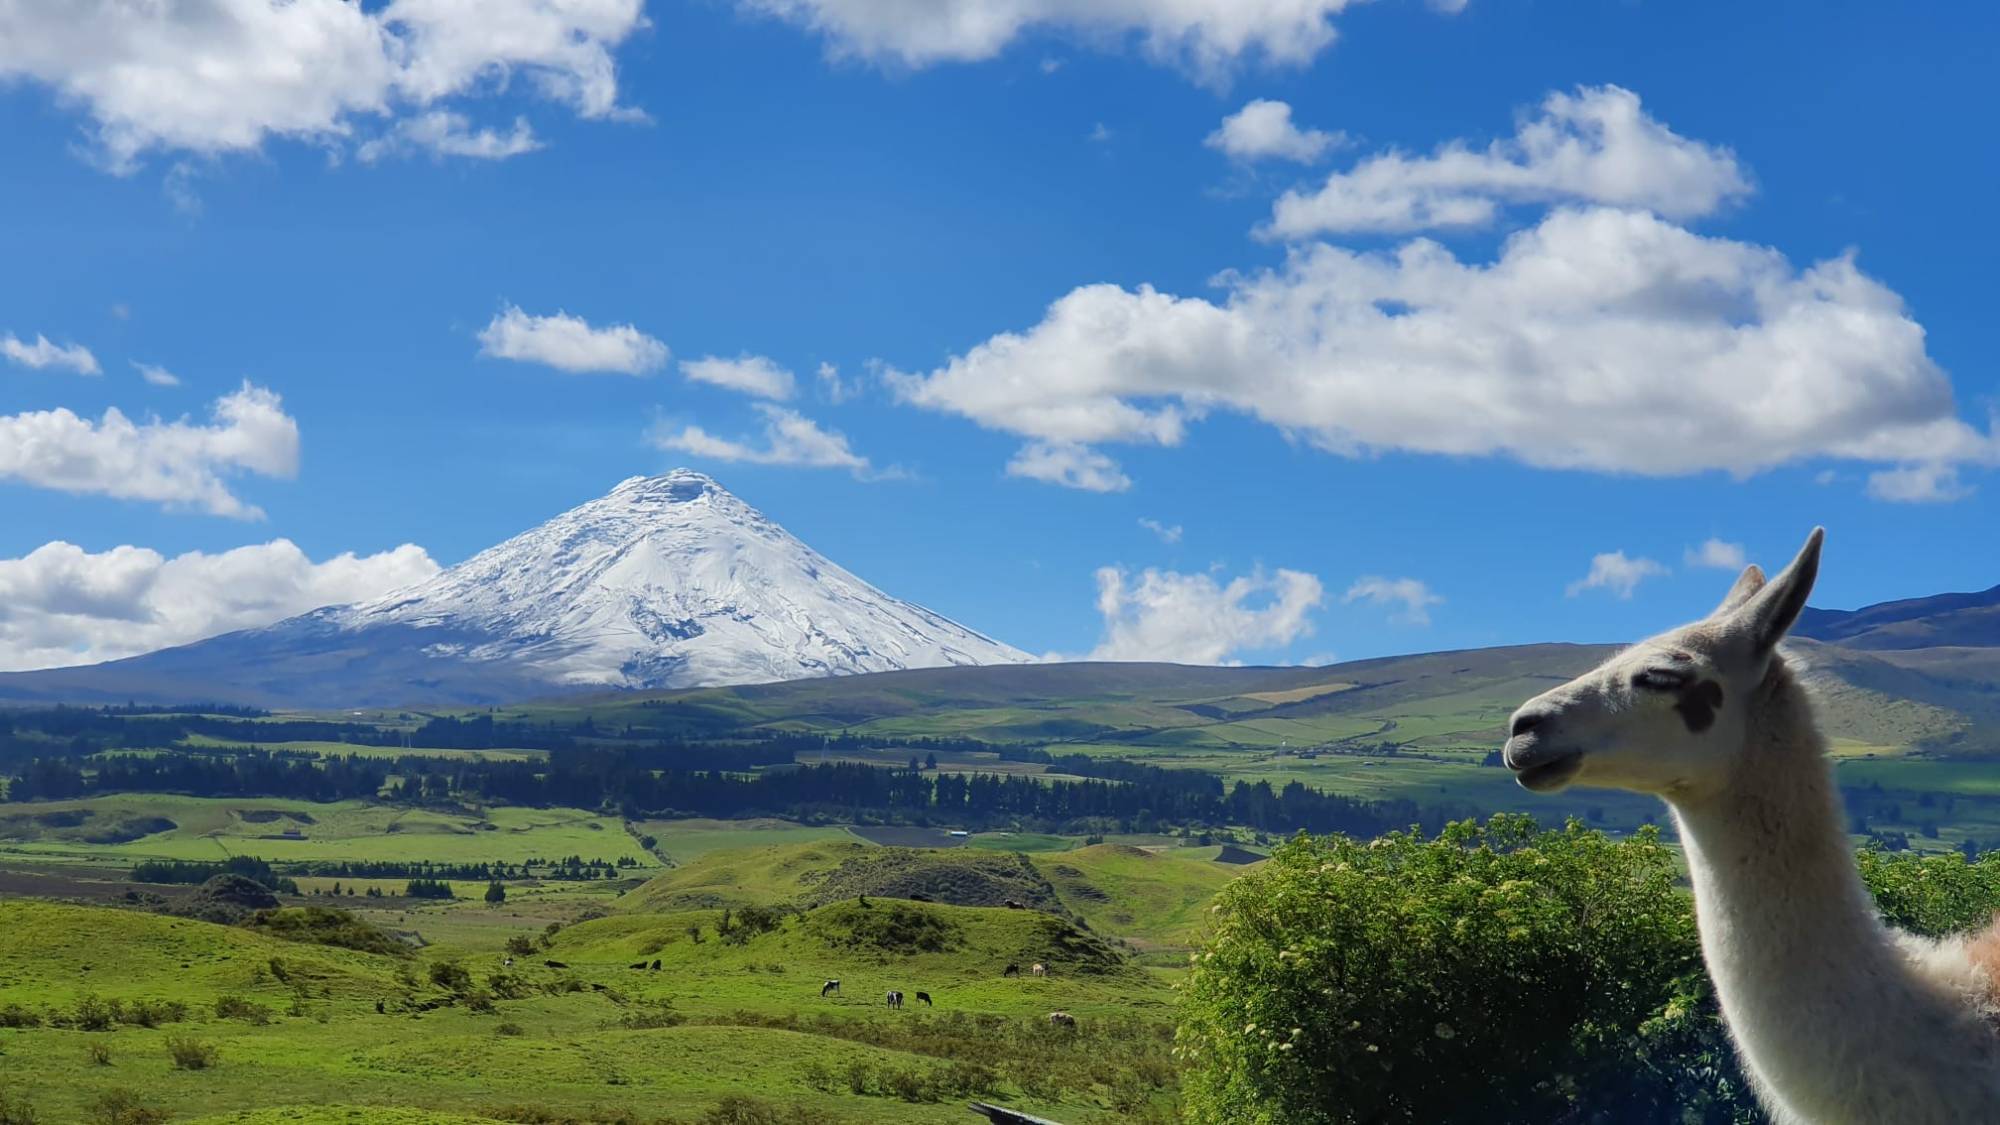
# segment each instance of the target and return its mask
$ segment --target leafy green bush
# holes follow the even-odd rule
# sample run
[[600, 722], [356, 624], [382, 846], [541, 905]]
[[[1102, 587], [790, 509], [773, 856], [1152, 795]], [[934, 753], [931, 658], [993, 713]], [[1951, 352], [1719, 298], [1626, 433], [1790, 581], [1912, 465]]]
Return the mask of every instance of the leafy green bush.
[[41, 1120], [31, 1103], [15, 1095], [11, 1095], [5, 1089], [0, 1089], [0, 1125], [40, 1125]]
[[1690, 903], [1677, 887], [1675, 856], [1652, 829], [1620, 842], [1574, 823], [1545, 833], [1528, 817], [1500, 815], [1485, 824], [1451, 824], [1436, 840], [1398, 832], [1364, 844], [1341, 837], [1298, 838], [1280, 847], [1268, 864], [1227, 887], [1217, 901], [1215, 931], [1185, 985], [1177, 1048], [1187, 1066], [1186, 1107], [1190, 1120], [1208, 1122], [1550, 1122], [1574, 1120], [1579, 1107], [1620, 1122], [1681, 1121], [1684, 1105], [1712, 1106], [1723, 1120], [1749, 1104], [1709, 1004]]
[[188, 1036], [172, 1036], [166, 1042], [166, 1047], [175, 1069], [199, 1070], [211, 1068], [219, 1062], [219, 1054], [214, 1045]]
[[110, 1090], [93, 1100], [86, 1111], [85, 1121], [92, 1125], [159, 1125], [170, 1120], [170, 1115], [166, 1110], [143, 1103], [136, 1094], [126, 1090]]
[[215, 1016], [219, 1019], [240, 1019], [255, 1026], [269, 1025], [271, 1019], [271, 1012], [263, 1006], [239, 996], [233, 995], [226, 995], [217, 998], [214, 1005]]
[[31, 1028], [40, 1027], [44, 1021], [41, 1015], [16, 1003], [10, 1003], [0, 1008], [0, 1028]]
[[450, 960], [432, 962], [428, 969], [429, 980], [436, 986], [454, 994], [460, 994], [469, 991], [472, 985], [470, 973], [458, 962]]
[[[1366, 844], [1338, 837], [1293, 840], [1218, 897], [1216, 927], [1184, 987], [1177, 1050], [1186, 1065], [1186, 1117], [1196, 1122], [1760, 1122], [1719, 1017], [1700, 955], [1691, 901], [1677, 885], [1674, 855], [1652, 830], [1616, 842], [1573, 821], [1560, 831], [1541, 831], [1530, 818], [1500, 815], [1484, 824], [1452, 824], [1435, 840], [1397, 833]], [[1932, 936], [1985, 925], [2000, 906], [2000, 855], [1983, 859], [1865, 850], [1859, 869], [1889, 924]]]
[[2000, 853], [1990, 853], [1973, 863], [1957, 852], [1927, 855], [1864, 850], [1858, 856], [1861, 872], [1888, 924], [1929, 937], [1982, 927], [1991, 922], [2000, 900]]

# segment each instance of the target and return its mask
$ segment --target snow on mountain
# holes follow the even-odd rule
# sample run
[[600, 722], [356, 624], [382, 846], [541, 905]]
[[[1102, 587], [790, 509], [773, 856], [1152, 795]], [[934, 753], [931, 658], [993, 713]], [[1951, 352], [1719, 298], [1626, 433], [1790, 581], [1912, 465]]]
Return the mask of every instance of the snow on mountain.
[[650, 689], [743, 684], [925, 667], [1029, 662], [1029, 655], [909, 602], [891, 597], [819, 554], [703, 474], [679, 469], [663, 476], [626, 479], [606, 494], [420, 582], [373, 601], [325, 608], [266, 626], [102, 665], [0, 675], [0, 698], [210, 699], [305, 707], [391, 706], [420, 702], [485, 704], [588, 688]]
[[663, 476], [628, 478], [607, 494], [419, 583], [371, 602], [321, 612], [325, 620], [351, 631], [393, 624], [483, 634], [487, 640], [439, 642], [435, 654], [529, 665], [557, 684], [647, 688], [738, 684], [919, 667], [1024, 662], [1028, 655], [909, 602], [895, 599], [828, 560], [703, 474], [681, 469]]

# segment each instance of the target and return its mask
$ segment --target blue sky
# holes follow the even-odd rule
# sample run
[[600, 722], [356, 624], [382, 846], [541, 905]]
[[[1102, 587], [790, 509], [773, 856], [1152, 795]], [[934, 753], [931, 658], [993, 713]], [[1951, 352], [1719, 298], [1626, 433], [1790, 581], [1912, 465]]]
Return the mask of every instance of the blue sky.
[[[914, 26], [888, 0], [507, 0], [467, 27], [442, 5], [204, 0], [162, 17], [59, 5], [0, 17], [0, 260], [0, 666], [118, 655], [360, 594], [464, 557], [636, 474], [696, 466], [875, 584], [1035, 652], [1291, 661], [1539, 640], [1625, 639], [1707, 609], [1734, 554], [1780, 564], [1815, 522], [1831, 531], [1818, 603], [1836, 606], [1998, 583], [1990, 262], [2000, 156], [1979, 138], [1999, 17], [1990, 6], [1547, 2], [1295, 4], [1293, 21], [1224, 0], [1179, 5], [1183, 23], [1120, 3], [935, 5], [961, 22]], [[783, 399], [689, 377], [682, 361], [752, 357], [792, 380]], [[297, 73], [253, 63], [298, 50]], [[741, 366], [696, 369], [743, 384]]]

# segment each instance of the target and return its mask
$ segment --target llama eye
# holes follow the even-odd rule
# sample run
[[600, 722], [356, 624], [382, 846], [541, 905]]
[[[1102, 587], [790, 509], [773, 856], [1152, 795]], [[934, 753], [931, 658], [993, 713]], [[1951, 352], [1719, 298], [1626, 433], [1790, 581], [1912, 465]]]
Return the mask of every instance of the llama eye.
[[1668, 669], [1647, 669], [1634, 674], [1632, 681], [1634, 686], [1644, 690], [1664, 692], [1676, 692], [1685, 688], [1691, 681], [1692, 677], [1676, 670]]

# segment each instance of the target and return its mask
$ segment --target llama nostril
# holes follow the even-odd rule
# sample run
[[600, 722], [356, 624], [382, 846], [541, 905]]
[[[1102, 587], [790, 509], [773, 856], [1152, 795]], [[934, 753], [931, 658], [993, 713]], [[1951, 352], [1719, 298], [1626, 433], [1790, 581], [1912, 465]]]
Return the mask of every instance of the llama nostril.
[[1545, 713], [1528, 713], [1515, 716], [1510, 729], [1510, 737], [1517, 738], [1529, 734], [1545, 722], [1548, 717]]

